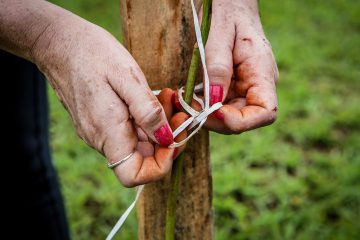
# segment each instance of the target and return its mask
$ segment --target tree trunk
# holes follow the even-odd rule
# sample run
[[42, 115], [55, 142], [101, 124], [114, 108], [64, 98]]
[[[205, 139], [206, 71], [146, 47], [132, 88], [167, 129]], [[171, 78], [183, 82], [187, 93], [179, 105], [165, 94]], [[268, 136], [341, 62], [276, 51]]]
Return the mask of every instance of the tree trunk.
[[[176, 88], [184, 83], [186, 79], [192, 51], [195, 41], [190, 0], [159, 0], [155, 1], [137, 0], [121, 0], [121, 13], [124, 35], [124, 43], [142, 69], [152, 89], [161, 89], [167, 87]], [[177, 202], [175, 234], [176, 239], [213, 239], [212, 186], [212, 182], [209, 159], [209, 139], [207, 131], [199, 131], [188, 144], [184, 161], [183, 170], [180, 186], [180, 191]], [[166, 201], [170, 186], [170, 174], [163, 179], [155, 183], [147, 184], [138, 205], [137, 211], [139, 222], [139, 240], [165, 239], [165, 231]], [[198, 8], [201, 2], [197, 1]]]

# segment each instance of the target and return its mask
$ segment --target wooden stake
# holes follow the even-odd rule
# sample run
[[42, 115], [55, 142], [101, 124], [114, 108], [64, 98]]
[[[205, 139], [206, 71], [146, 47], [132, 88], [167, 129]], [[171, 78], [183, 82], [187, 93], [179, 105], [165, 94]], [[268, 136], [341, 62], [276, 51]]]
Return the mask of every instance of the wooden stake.
[[[165, 87], [177, 88], [179, 84], [183, 85], [186, 79], [195, 40], [192, 20], [190, 0], [168, 0], [156, 1], [134, 0], [121, 0], [121, 12], [124, 34], [124, 43], [142, 69], [152, 89], [161, 89]], [[175, 233], [176, 239], [213, 239], [212, 192], [211, 174], [209, 160], [209, 140], [207, 131], [200, 131], [188, 144], [183, 166], [183, 174], [180, 184], [180, 192], [177, 205]], [[139, 240], [165, 239], [165, 222], [167, 193], [169, 192], [170, 178], [168, 176], [162, 180], [151, 184], [147, 184], [138, 205], [139, 233]], [[198, 7], [201, 1], [197, 1]]]

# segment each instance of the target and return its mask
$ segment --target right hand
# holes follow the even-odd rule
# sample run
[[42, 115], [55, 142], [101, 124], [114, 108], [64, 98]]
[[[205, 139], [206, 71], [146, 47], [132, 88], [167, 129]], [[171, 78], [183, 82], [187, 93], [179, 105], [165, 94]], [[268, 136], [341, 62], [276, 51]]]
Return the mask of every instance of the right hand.
[[[125, 48], [110, 34], [103, 29], [69, 13], [67, 17], [55, 24], [48, 26], [35, 43], [31, 53], [31, 57], [53, 86], [60, 100], [71, 115], [79, 136], [89, 145], [104, 155], [110, 163], [116, 162], [135, 151], [131, 158], [113, 170], [122, 184], [127, 187], [143, 184], [161, 178], [171, 169], [174, 150], [165, 147], [174, 142], [165, 111], [161, 104], [151, 91], [144, 75], [135, 61]], [[164, 90], [160, 98], [166, 104], [171, 107], [171, 101], [172, 90]], [[181, 115], [171, 122], [174, 127], [178, 127], [187, 115]], [[172, 114], [169, 106], [167, 112], [169, 121]]]

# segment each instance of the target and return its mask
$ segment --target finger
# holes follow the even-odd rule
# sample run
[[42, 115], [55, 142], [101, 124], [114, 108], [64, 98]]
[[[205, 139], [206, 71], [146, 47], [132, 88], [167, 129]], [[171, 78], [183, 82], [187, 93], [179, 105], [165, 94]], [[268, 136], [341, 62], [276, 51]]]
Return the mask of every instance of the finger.
[[[163, 105], [164, 109], [169, 121], [170, 121], [170, 126], [173, 132], [174, 131], [181, 125], [181, 124], [187, 120], [189, 116], [185, 113], [181, 112], [173, 114], [177, 109], [180, 104], [177, 97], [177, 92], [172, 90], [168, 88], [164, 88], [158, 96], [159, 101]], [[177, 142], [179, 142], [186, 138], [187, 134], [185, 130], [184, 129], [174, 140]], [[180, 153], [185, 149], [186, 144], [184, 144], [184, 145], [180, 147], [175, 149], [173, 155], [173, 159]], [[192, 105], [196, 105], [200, 109], [200, 105], [196, 102], [194, 100]]]
[[139, 141], [136, 148], [139, 153], [144, 157], [149, 157], [154, 155], [154, 153], [155, 149], [153, 144], [147, 141]]
[[[253, 42], [257, 50], [251, 51], [242, 51], [254, 54], [246, 57], [237, 54], [235, 60], [240, 63], [236, 68], [235, 74], [234, 87], [240, 97], [224, 106], [218, 110], [217, 115], [221, 121], [217, 121], [210, 117], [206, 124], [206, 127], [217, 132], [226, 133], [238, 133], [270, 124], [275, 121], [277, 110], [277, 99], [275, 85], [277, 77], [276, 63], [270, 50]], [[245, 59], [243, 62], [238, 61], [241, 56]], [[248, 45], [248, 48], [252, 48], [254, 45]]]
[[[78, 133], [87, 143], [95, 148], [105, 156], [110, 164], [116, 163], [130, 154], [134, 153], [130, 160], [137, 164], [131, 166], [123, 172], [114, 171], [121, 183], [126, 186], [130, 186], [133, 182], [126, 173], [127, 171], [131, 173], [138, 172], [138, 163], [142, 161], [142, 155], [136, 150], [138, 142], [137, 133], [128, 111], [128, 107], [126, 105], [113, 90], [111, 86], [107, 84], [99, 85], [98, 91], [94, 93], [93, 102], [87, 102], [87, 115], [85, 115], [77, 121]], [[101, 101], [96, 101], [96, 99], [101, 99]]]
[[[175, 149], [170, 149], [157, 146], [155, 147], [149, 142], [144, 137], [141, 129], [137, 129], [139, 137], [142, 141], [138, 142], [136, 150], [137, 150], [132, 157], [123, 164], [115, 168], [114, 170], [118, 178], [123, 185], [129, 187], [157, 180], [163, 177], [171, 168], [173, 159], [181, 152], [185, 149], [185, 145]], [[171, 116], [173, 110], [172, 101], [173, 90], [164, 88], [158, 96], [159, 101], [163, 104], [165, 112], [171, 119], [170, 126], [175, 129], [187, 120], [188, 116], [184, 113], [178, 113], [173, 116]], [[187, 135], [185, 130], [175, 138], [177, 142], [185, 139]]]
[[154, 147], [153, 145], [146, 134], [140, 127], [136, 126], [135, 127], [137, 132], [138, 142], [136, 148], [136, 150], [140, 152], [142, 156], [146, 157], [149, 156], [153, 156], [154, 154]]
[[[204, 126], [207, 129], [216, 132], [224, 134], [229, 134], [233, 133], [224, 123], [224, 119], [220, 120], [220, 119], [211, 115], [210, 115], [207, 120]], [[232, 106], [238, 110], [246, 106], [246, 99], [244, 98], [235, 98], [230, 101], [226, 104]], [[222, 114], [222, 117], [224, 118], [222, 113], [220, 112], [217, 114]]]
[[230, 105], [236, 108], [236, 109], [240, 109], [246, 106], [246, 99], [244, 98], [235, 98], [228, 102], [228, 105]]
[[137, 151], [124, 163], [115, 167], [114, 170], [115, 173], [120, 182], [126, 187], [131, 187], [157, 180], [163, 177], [168, 173], [171, 168], [172, 164], [172, 155], [175, 150], [163, 147], [158, 147], [153, 156], [144, 157]]
[[182, 106], [179, 101], [178, 96], [178, 92], [174, 92], [172, 96], [172, 100], [171, 98], [173, 106], [174, 107], [176, 112], [178, 112], [182, 111]]
[[98, 149], [102, 153], [104, 154], [110, 164], [119, 161], [135, 151], [138, 142], [137, 133], [132, 121], [130, 118], [127, 106], [118, 97], [109, 85], [100, 91], [104, 94], [96, 99], [102, 99], [102, 101], [95, 101], [89, 105], [92, 118], [93, 131], [86, 131], [91, 133], [91, 137], [87, 137], [88, 142], [92, 140], [91, 145]]
[[273, 123], [276, 119], [277, 107], [277, 99], [275, 85], [275, 75], [273, 74], [273, 70], [271, 62], [263, 56], [259, 57], [255, 56], [248, 59], [237, 68], [236, 73], [238, 76], [239, 82], [236, 83], [236, 87], [240, 93], [246, 95], [246, 106], [238, 109], [234, 105], [226, 105], [219, 110], [219, 113], [222, 114], [224, 123], [229, 129], [235, 133], [238, 133]]
[[[235, 38], [235, 28], [234, 24], [227, 15], [227, 14], [222, 7], [214, 7], [213, 5], [212, 20], [209, 35], [205, 48], [207, 69], [208, 71], [210, 83], [210, 106], [218, 102], [222, 102], [226, 97], [230, 84], [233, 71], [233, 56], [232, 52]], [[215, 2], [213, 4], [220, 4], [222, 3]]]
[[159, 101], [163, 107], [167, 120], [170, 121], [174, 111], [174, 107], [172, 104], [174, 91], [173, 90], [169, 88], [164, 88], [157, 97]]
[[[163, 108], [168, 121], [169, 121], [171, 117], [173, 114], [172, 98], [173, 90], [169, 88], [164, 88], [157, 97]], [[150, 154], [149, 148], [150, 149], [155, 150], [152, 145], [149, 141], [148, 137], [144, 131], [138, 126], [136, 126], [137, 133], [139, 141], [144, 142], [144, 143], [138, 144], [138, 147], [141, 146], [139, 149], [147, 149], [143, 151], [140, 151], [144, 157], [144, 155], [154, 155], [152, 154], [154, 153]], [[147, 145], [146, 143], [147, 141], [148, 143]], [[149, 145], [153, 147], [147, 146]]]
[[151, 91], [146, 81], [145, 77], [136, 63], [129, 63], [130, 67], [120, 66], [114, 71], [120, 74], [109, 79], [110, 84], [121, 98], [125, 101], [129, 108], [130, 113], [134, 119], [136, 124], [141, 127], [152, 140], [163, 146], [168, 146], [173, 142], [173, 138], [163, 107], [155, 96]]
[[243, 106], [243, 102], [231, 102], [218, 110], [217, 114], [224, 124], [222, 124], [210, 118], [207, 125], [210, 129], [214, 128], [215, 131], [227, 133], [238, 133], [255, 128], [270, 124], [275, 121], [277, 109], [277, 100], [275, 87], [275, 83], [278, 77], [277, 69], [270, 45], [264, 36], [251, 30], [253, 28], [243, 27], [237, 30], [237, 33], [234, 50], [235, 77], [233, 80], [233, 89], [239, 99], [245, 98], [246, 106]]
[[[126, 187], [131, 187], [157, 180], [163, 177], [171, 169], [172, 163], [172, 156], [175, 150], [164, 147], [161, 147], [157, 144], [155, 149], [154, 145], [147, 141], [141, 141], [136, 144], [136, 148], [128, 153], [134, 152], [132, 156], [122, 164], [117, 166], [113, 169], [117, 177], [122, 184]], [[123, 154], [121, 158], [119, 157], [109, 163], [118, 162], [126, 156], [128, 156]]]
[[137, 134], [138, 140], [141, 141], [149, 141], [149, 139], [145, 132], [138, 126], [135, 126]]
[[[130, 187], [158, 180], [165, 176], [169, 172], [171, 168], [173, 159], [180, 153], [185, 149], [185, 145], [182, 146], [176, 149], [171, 149], [163, 147], [156, 146], [154, 155], [148, 156], [143, 157], [140, 151], [152, 151], [151, 147], [147, 144], [151, 143], [139, 143], [142, 145], [137, 147], [139, 149], [143, 148], [143, 149], [134, 153], [131, 158], [124, 163], [118, 166], [114, 169], [116, 175], [122, 184], [127, 187]], [[189, 117], [184, 113], [177, 113], [171, 119], [170, 123], [173, 129], [175, 129], [183, 123]], [[176, 137], [176, 141], [180, 141], [186, 138], [187, 135], [185, 130]]]
[[268, 125], [274, 122], [276, 118], [276, 113], [271, 113], [262, 107], [256, 106], [246, 106], [240, 109], [240, 110], [235, 107], [231, 105], [225, 105], [218, 111], [225, 116], [222, 121], [214, 117], [209, 118], [205, 125], [206, 128], [213, 131], [224, 134], [237, 134], [253, 129]]
[[[172, 118], [170, 122], [170, 125], [173, 131], [177, 129], [182, 123], [186, 121], [189, 117], [186, 113], [182, 112], [178, 112], [180, 113], [176, 113]], [[175, 138], [174, 140], [177, 142], [179, 142], [183, 140], [187, 137], [187, 133], [186, 130], [184, 130], [178, 134]], [[174, 160], [186, 147], [186, 144], [183, 145], [175, 149], [172, 157], [173, 157]]]
[[[175, 109], [176, 112], [178, 112], [182, 111], [182, 105], [181, 105], [178, 97], [178, 93], [176, 92], [174, 92], [172, 96], [172, 104]], [[197, 111], [201, 111], [202, 109], [201, 105], [194, 99], [192, 99], [191, 106], [191, 108], [195, 109]]]

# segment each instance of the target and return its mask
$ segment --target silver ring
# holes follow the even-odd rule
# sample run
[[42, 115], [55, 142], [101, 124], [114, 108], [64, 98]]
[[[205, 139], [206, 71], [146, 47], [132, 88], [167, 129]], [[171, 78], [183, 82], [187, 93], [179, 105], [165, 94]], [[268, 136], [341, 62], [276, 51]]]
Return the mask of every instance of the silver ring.
[[107, 164], [108, 168], [112, 169], [115, 168], [115, 167], [120, 165], [124, 163], [129, 159], [131, 158], [134, 153], [133, 151], [132, 153], [131, 153], [127, 156], [124, 158], [118, 161], [113, 163], [109, 163]]

